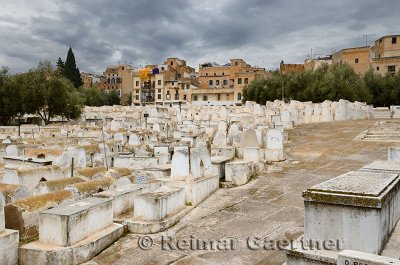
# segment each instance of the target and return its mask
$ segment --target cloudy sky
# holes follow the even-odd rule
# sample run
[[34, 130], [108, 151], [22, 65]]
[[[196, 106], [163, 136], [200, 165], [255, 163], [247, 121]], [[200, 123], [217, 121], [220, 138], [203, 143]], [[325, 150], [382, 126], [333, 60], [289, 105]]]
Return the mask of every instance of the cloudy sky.
[[395, 0], [241, 0], [83, 0], [0, 0], [0, 65], [7, 65], [12, 72], [24, 71], [36, 65], [38, 61], [47, 59], [55, 63], [58, 57], [65, 59], [68, 47], [72, 46], [80, 71], [101, 73], [106, 66], [125, 62], [137, 66], [148, 63], [157, 64], [162, 63], [166, 57], [178, 57], [186, 60], [189, 65], [197, 68], [199, 63], [210, 61], [225, 63], [231, 58], [244, 58], [249, 64], [275, 69], [283, 59], [287, 63], [301, 63], [312, 52], [318, 55], [325, 55], [345, 47], [365, 46], [365, 34], [368, 34], [368, 45], [373, 45], [373, 41], [383, 35], [400, 34], [400, 1]]

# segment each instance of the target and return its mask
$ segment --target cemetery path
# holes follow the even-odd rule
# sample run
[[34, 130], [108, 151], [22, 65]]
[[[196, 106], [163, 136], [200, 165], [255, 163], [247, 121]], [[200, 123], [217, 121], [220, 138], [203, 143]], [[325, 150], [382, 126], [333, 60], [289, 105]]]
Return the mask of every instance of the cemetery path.
[[[274, 247], [270, 240], [296, 239], [303, 234], [304, 211], [302, 196], [302, 191], [311, 186], [352, 170], [357, 170], [362, 166], [375, 160], [382, 160], [387, 159], [387, 148], [394, 144], [353, 140], [354, 137], [375, 123], [374, 119], [302, 125], [289, 131], [289, 141], [285, 146], [285, 150], [288, 160], [278, 165], [283, 171], [268, 173], [262, 173], [246, 185], [231, 189], [220, 189], [192, 211], [177, 225], [165, 233], [153, 236], [154, 244], [150, 250], [143, 250], [138, 247], [138, 235], [127, 235], [92, 260], [99, 264], [175, 264], [179, 265], [194, 264], [263, 264], [273, 265], [285, 263], [285, 252], [280, 250], [266, 250], [262, 248], [257, 250], [252, 250], [246, 245], [249, 241], [254, 249], [254, 242], [264, 241], [267, 248]], [[168, 250], [162, 250], [161, 235], [174, 235], [177, 240], [210, 240], [233, 239], [235, 250], [180, 250], [164, 244]]]

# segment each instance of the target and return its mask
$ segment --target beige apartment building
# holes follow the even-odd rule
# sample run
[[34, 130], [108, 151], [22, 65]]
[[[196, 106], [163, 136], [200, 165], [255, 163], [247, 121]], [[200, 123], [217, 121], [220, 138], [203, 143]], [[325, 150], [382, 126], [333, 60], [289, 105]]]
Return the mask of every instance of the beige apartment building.
[[375, 41], [375, 45], [372, 49], [375, 56], [372, 60], [372, 66], [375, 72], [384, 75], [388, 73], [393, 75], [397, 73], [400, 69], [400, 35], [388, 35], [381, 38]]
[[337, 52], [332, 55], [332, 63], [334, 64], [338, 63], [339, 64], [347, 64], [351, 66], [357, 74], [363, 74], [368, 71], [371, 67], [371, 59], [373, 58], [373, 54], [370, 46], [365, 47], [361, 47], [349, 48], [343, 49]]
[[332, 55], [332, 59], [333, 63], [347, 63], [352, 67], [357, 74], [363, 74], [372, 68], [374, 72], [383, 75], [388, 73], [393, 75], [399, 71], [400, 67], [400, 35], [387, 35], [389, 36], [384, 36], [375, 41], [375, 45], [372, 47], [360, 47], [344, 49]]
[[197, 88], [197, 79], [195, 75], [195, 69], [186, 65], [186, 61], [178, 58], [168, 58], [162, 65], [147, 65], [143, 68], [133, 70], [132, 75], [133, 92], [132, 95], [132, 103], [136, 105], [145, 104], [177, 104], [175, 103], [190, 101], [190, 90]]
[[242, 89], [257, 77], [266, 77], [268, 74], [264, 68], [253, 67], [248, 64], [242, 59], [231, 59], [229, 63], [222, 65], [220, 65], [214, 62], [207, 62], [199, 65], [199, 85], [198, 89], [195, 88], [191, 90], [191, 100], [192, 104], [224, 105], [240, 105], [242, 102]]

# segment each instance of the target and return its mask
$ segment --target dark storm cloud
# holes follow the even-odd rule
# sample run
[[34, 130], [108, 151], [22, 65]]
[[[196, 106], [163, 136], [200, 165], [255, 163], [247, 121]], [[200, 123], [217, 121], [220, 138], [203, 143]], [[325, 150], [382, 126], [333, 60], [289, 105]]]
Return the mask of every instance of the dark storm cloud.
[[126, 62], [138, 66], [147, 63], [162, 63], [166, 57], [180, 57], [187, 60], [189, 64], [195, 67], [203, 61], [216, 61], [223, 64], [231, 58], [243, 58], [250, 63], [271, 68], [277, 67], [281, 59], [294, 63], [302, 62], [311, 51], [323, 55], [346, 47], [366, 45], [364, 34], [369, 34], [369, 45], [377, 38], [383, 35], [397, 33], [394, 25], [399, 25], [400, 18], [397, 14], [400, 3], [394, 0], [380, 2], [370, 0], [304, 1], [286, 0], [223, 0], [219, 1], [209, 0], [198, 1], [192, 0], [164, 0], [156, 1], [142, 0], [54, 1], [40, 0], [36, 2], [24, 0], [15, 0], [0, 11], [0, 63], [8, 66], [14, 71], [22, 71], [37, 64], [39, 60], [48, 59], [55, 62], [58, 57], [64, 58], [69, 45], [73, 47], [80, 70], [100, 72], [108, 65]]

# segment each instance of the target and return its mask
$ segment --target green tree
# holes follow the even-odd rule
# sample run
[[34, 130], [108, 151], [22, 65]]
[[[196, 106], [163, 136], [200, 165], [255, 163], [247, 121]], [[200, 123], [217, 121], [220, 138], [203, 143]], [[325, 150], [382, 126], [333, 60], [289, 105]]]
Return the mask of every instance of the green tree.
[[101, 106], [106, 105], [108, 101], [107, 100], [106, 95], [104, 92], [100, 92], [100, 91], [94, 88], [92, 88], [84, 90], [85, 105], [90, 106]]
[[107, 97], [107, 105], [113, 106], [111, 105], [120, 105], [121, 100], [118, 94], [115, 90], [111, 90], [113, 91], [108, 92]]
[[83, 101], [71, 82], [56, 71], [53, 68], [49, 62], [40, 62], [37, 68], [31, 69], [27, 73], [21, 74], [21, 81], [19, 84], [22, 90], [23, 100], [23, 107], [25, 112], [39, 115], [46, 125], [49, 123], [53, 117], [58, 116], [64, 117], [68, 119], [73, 119], [80, 116], [83, 105]]
[[8, 68], [2, 67], [0, 70], [0, 124], [9, 125], [15, 116], [20, 116], [24, 114], [22, 100], [21, 90], [18, 84], [19, 75], [10, 76], [8, 73]]
[[57, 69], [58, 73], [63, 74], [64, 70], [64, 65], [65, 67], [64, 63], [60, 57], [59, 57], [56, 64]]
[[76, 65], [75, 57], [71, 47], [70, 47], [68, 51], [66, 60], [65, 61], [63, 72], [64, 76], [70, 80], [76, 88], [77, 88], [83, 85], [83, 83], [81, 79], [79, 70]]

